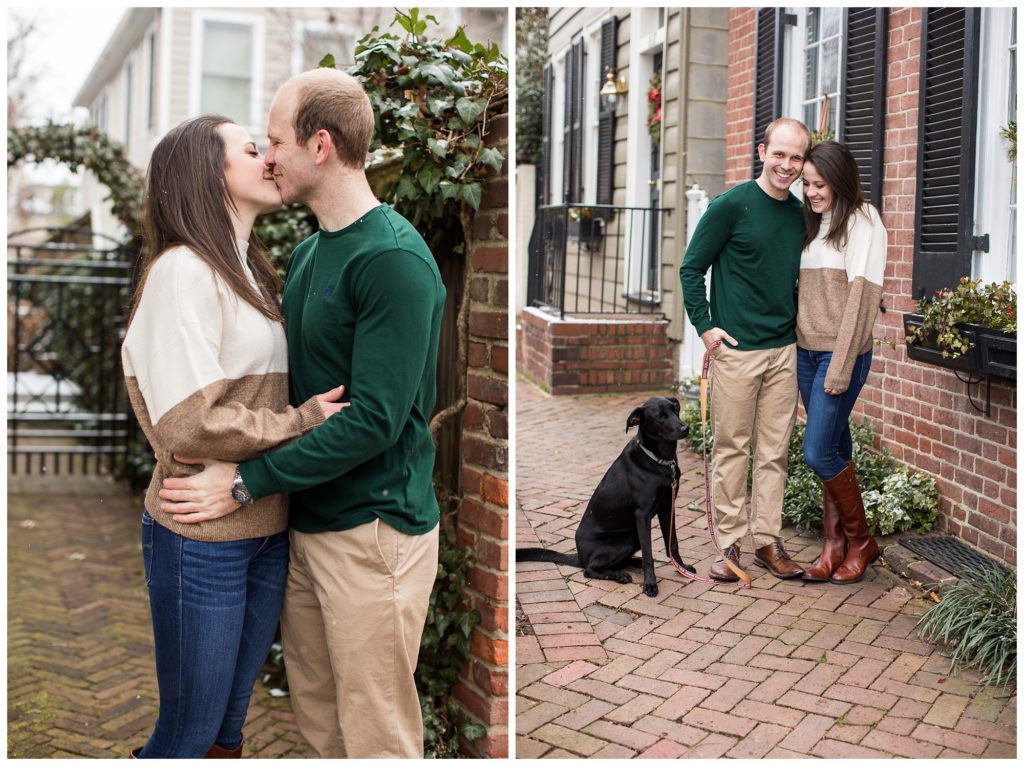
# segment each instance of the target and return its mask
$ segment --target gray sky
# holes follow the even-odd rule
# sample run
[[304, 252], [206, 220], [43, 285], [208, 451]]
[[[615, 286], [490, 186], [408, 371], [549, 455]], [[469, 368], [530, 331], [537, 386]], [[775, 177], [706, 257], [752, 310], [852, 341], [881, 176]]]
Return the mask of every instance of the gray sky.
[[55, 121], [65, 121], [71, 116], [73, 99], [125, 11], [125, 6], [103, 7], [14, 7], [7, 9], [8, 33], [13, 27], [12, 16], [35, 20], [37, 28], [32, 36], [28, 67], [38, 76], [37, 83], [25, 109], [33, 121], [42, 121], [51, 116]]

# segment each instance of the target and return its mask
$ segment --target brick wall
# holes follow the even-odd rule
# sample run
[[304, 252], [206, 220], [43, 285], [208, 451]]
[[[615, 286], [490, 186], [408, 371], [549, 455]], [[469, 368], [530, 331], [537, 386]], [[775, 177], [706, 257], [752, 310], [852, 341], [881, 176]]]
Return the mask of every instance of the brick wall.
[[[889, 19], [889, 34], [882, 215], [890, 237], [883, 300], [888, 311], [877, 318], [874, 335], [883, 342], [876, 346], [872, 371], [853, 416], [869, 418], [875, 425], [879, 446], [889, 447], [897, 461], [935, 476], [941, 499], [940, 529], [1015, 567], [1016, 561], [1016, 385], [993, 380], [991, 418], [976, 412], [968, 401], [967, 386], [950, 371], [907, 359], [903, 342], [902, 313], [917, 309], [911, 294], [915, 214], [920, 61], [921, 9], [892, 9]], [[731, 186], [750, 177], [756, 9], [733, 9], [730, 18], [730, 60], [727, 157], [727, 184]], [[975, 400], [985, 400], [983, 385], [970, 387]], [[894, 340], [896, 348], [883, 341]]]
[[[469, 575], [469, 597], [483, 618], [472, 634], [471, 655], [453, 695], [466, 716], [487, 728], [485, 736], [466, 745], [467, 755], [485, 758], [508, 757], [508, 392], [509, 355], [508, 350], [508, 170], [491, 180], [473, 221], [472, 238], [468, 245], [470, 290], [467, 387], [468, 401], [462, 418], [462, 470], [463, 498], [459, 507], [457, 545], [473, 547], [477, 560]], [[500, 149], [508, 158], [507, 115], [493, 121], [488, 144]]]
[[667, 334], [670, 322], [661, 319], [611, 320], [575, 318], [559, 319], [534, 308], [528, 308], [520, 313], [520, 327], [517, 347], [518, 369], [551, 394], [570, 394], [645, 391], [671, 387], [674, 377], [672, 349]]

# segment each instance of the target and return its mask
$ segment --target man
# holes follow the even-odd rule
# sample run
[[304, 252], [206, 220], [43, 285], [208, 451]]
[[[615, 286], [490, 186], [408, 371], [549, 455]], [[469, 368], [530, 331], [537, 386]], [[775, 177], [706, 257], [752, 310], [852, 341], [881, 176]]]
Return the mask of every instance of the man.
[[[796, 284], [798, 278], [804, 228], [801, 203], [788, 191], [800, 174], [810, 142], [809, 130], [799, 121], [783, 118], [770, 123], [758, 150], [764, 169], [758, 178], [729, 189], [712, 202], [698, 224], [679, 270], [688, 318], [712, 354], [713, 481], [717, 538], [727, 558], [740, 565], [740, 541], [752, 530], [756, 562], [784, 580], [800, 576], [803, 570], [789, 558], [781, 543], [781, 514], [787, 471], [788, 446], [795, 419], [798, 393], [796, 375]], [[709, 576], [722, 581], [738, 580], [721, 556], [713, 564]], [[752, 444], [754, 450], [750, 524], [746, 508], [748, 455]], [[705, 274], [712, 265], [710, 306], [706, 298]]]
[[373, 196], [363, 169], [375, 122], [369, 101], [357, 80], [334, 69], [318, 69], [292, 77], [276, 94], [269, 116], [266, 169], [276, 180], [285, 203], [304, 202], [315, 213], [321, 229], [297, 247], [290, 261], [281, 305], [287, 322], [292, 399], [307, 400], [309, 390], [324, 390], [321, 380], [345, 381], [349, 406], [340, 414], [293, 443], [240, 465], [182, 457], [183, 462], [202, 462], [206, 469], [196, 476], [164, 482], [162, 508], [179, 521], [197, 522], [234, 512], [239, 505], [275, 493], [290, 493], [291, 562], [281, 623], [286, 667], [298, 728], [320, 757], [423, 757], [421, 713], [413, 675], [437, 564], [439, 511], [432, 488], [434, 449], [428, 423], [436, 398], [436, 359], [445, 288], [427, 245], [407, 221]]

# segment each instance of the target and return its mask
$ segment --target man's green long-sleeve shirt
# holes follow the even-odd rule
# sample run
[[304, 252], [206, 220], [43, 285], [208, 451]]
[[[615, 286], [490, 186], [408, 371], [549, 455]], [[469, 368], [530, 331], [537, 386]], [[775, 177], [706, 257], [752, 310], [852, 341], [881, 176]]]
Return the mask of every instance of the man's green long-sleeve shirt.
[[[792, 193], [782, 202], [765, 193], [754, 180], [732, 188], [713, 200], [699, 222], [687, 249], [680, 270], [685, 310], [698, 335], [717, 325], [737, 340], [741, 350], [777, 348], [794, 343], [797, 312], [795, 288], [798, 280], [804, 228], [801, 204]], [[710, 305], [706, 297], [705, 274], [712, 267]]]
[[290, 493], [290, 526], [303, 533], [346, 530], [379, 518], [404, 534], [421, 534], [435, 528], [440, 516], [431, 481], [435, 452], [428, 422], [435, 404], [437, 349], [446, 292], [434, 259], [422, 238], [405, 218], [382, 204], [339, 232], [318, 231], [296, 248], [289, 263], [282, 301], [288, 344], [291, 401], [301, 401], [345, 383], [347, 407], [298, 440], [239, 466], [241, 474], [254, 499], [276, 493]]

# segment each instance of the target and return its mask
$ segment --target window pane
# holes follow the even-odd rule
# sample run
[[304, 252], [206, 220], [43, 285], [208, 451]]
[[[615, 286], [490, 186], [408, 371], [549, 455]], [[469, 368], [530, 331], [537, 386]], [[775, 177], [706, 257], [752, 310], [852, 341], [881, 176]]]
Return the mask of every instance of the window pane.
[[805, 51], [805, 76], [804, 99], [811, 99], [818, 95], [819, 91], [818, 82], [818, 63], [819, 47], [812, 47]]
[[841, 26], [842, 10], [837, 7], [828, 7], [821, 10], [822, 17], [821, 26], [822, 24], [821, 39], [825, 39], [840, 34]]
[[252, 56], [252, 27], [216, 22], [206, 22], [203, 41], [203, 74], [248, 78], [251, 76]]
[[202, 82], [201, 99], [200, 108], [202, 112], [214, 112], [225, 116], [241, 125], [248, 125], [250, 121], [250, 82], [246, 79], [230, 78], [205, 75]]
[[832, 93], [838, 90], [839, 70], [839, 39], [833, 39], [823, 44], [823, 55], [821, 79], [821, 89], [823, 92]]
[[803, 110], [803, 121], [813, 133], [817, 128], [817, 102], [811, 102], [804, 105]]
[[338, 66], [346, 65], [354, 63], [351, 44], [348, 35], [306, 31], [303, 48], [303, 71], [316, 68], [322, 58], [329, 53], [333, 55]]
[[807, 22], [806, 29], [806, 43], [809, 44], [816, 42], [819, 38], [819, 9], [815, 8], [808, 8], [806, 18]]

